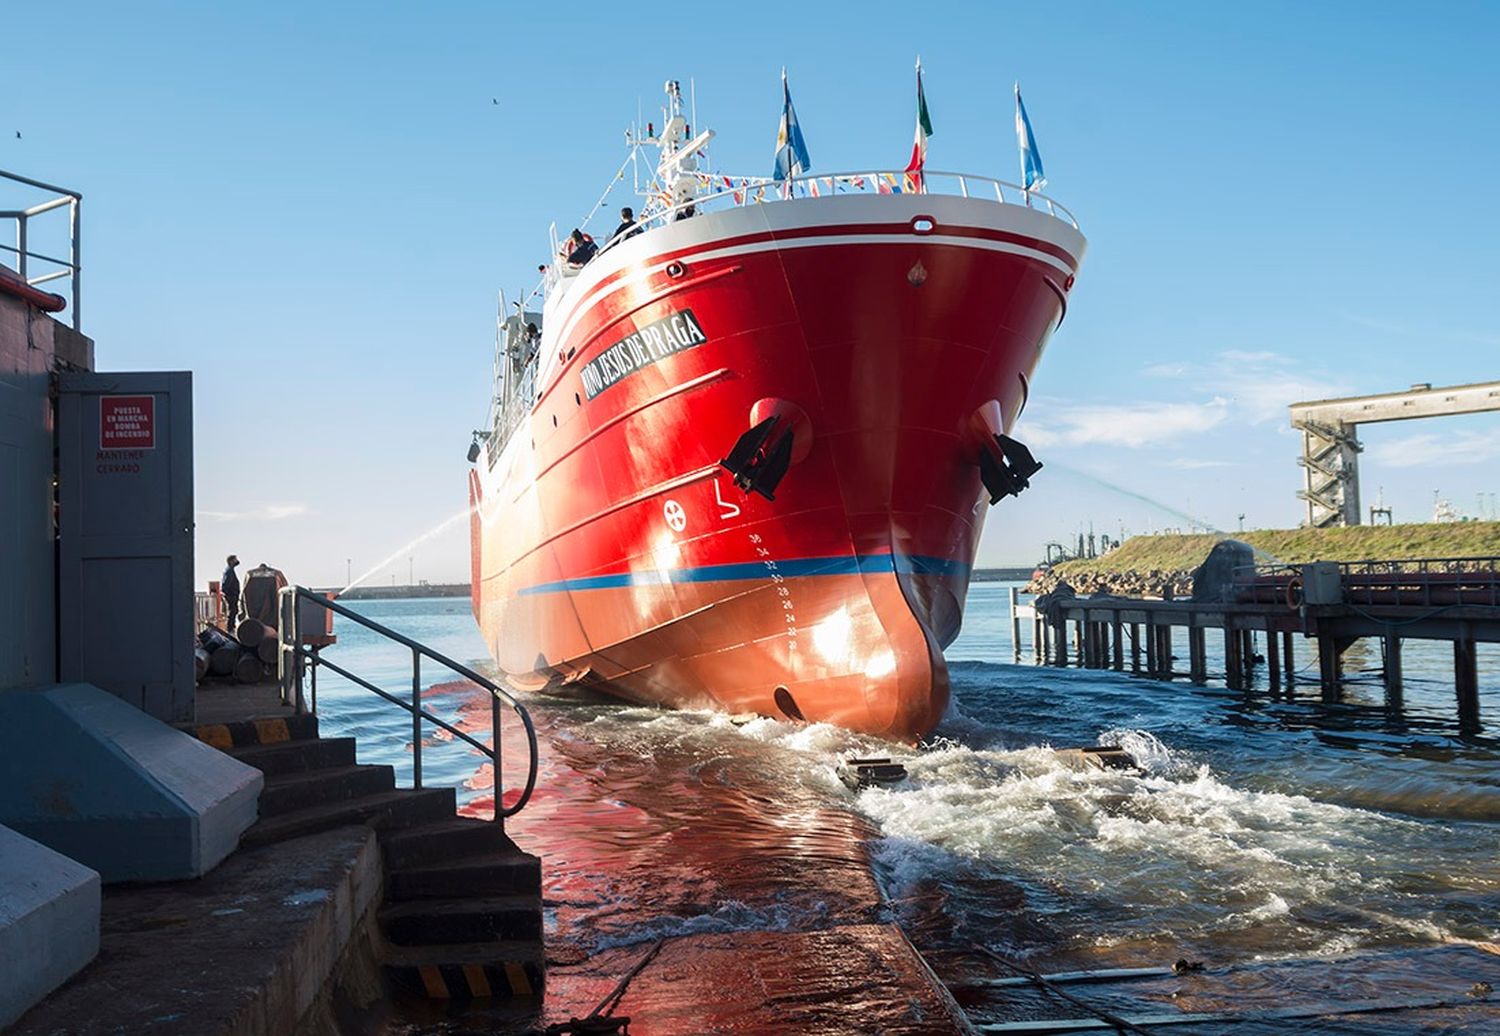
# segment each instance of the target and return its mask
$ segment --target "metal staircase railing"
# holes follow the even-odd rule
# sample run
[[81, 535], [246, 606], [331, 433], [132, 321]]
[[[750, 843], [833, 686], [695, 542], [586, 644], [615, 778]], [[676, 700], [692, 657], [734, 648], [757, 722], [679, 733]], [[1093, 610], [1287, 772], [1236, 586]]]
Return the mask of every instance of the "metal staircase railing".
[[[282, 700], [301, 713], [317, 713], [317, 671], [320, 665], [409, 712], [412, 719], [413, 759], [413, 789], [422, 788], [422, 722], [427, 721], [474, 747], [491, 761], [494, 778], [494, 820], [503, 826], [504, 819], [519, 812], [528, 802], [534, 790], [539, 765], [536, 732], [528, 712], [510, 693], [474, 670], [328, 598], [298, 585], [283, 588], [279, 593], [278, 653]], [[411, 701], [404, 700], [321, 656], [321, 649], [334, 641], [327, 633], [331, 621], [324, 613], [337, 614], [411, 650]], [[421, 704], [421, 660], [424, 656], [480, 686], [490, 694], [491, 737], [489, 746], [424, 709]], [[529, 757], [525, 787], [516, 802], [503, 808], [501, 704], [509, 707], [519, 717], [527, 736]], [[303, 672], [309, 676], [309, 695], [303, 696]], [[317, 629], [303, 630], [304, 624]]]
[[[51, 196], [27, 207], [0, 211], [0, 219], [14, 222], [14, 246], [0, 244], [0, 252], [6, 253], [24, 281], [33, 287], [59, 279], [71, 279], [72, 327], [81, 331], [81, 246], [80, 241], [81, 193], [9, 172], [0, 169], [0, 188], [13, 183]], [[67, 243], [68, 248], [67, 259], [37, 252], [31, 245], [31, 222], [38, 217], [61, 208], [68, 209]]]

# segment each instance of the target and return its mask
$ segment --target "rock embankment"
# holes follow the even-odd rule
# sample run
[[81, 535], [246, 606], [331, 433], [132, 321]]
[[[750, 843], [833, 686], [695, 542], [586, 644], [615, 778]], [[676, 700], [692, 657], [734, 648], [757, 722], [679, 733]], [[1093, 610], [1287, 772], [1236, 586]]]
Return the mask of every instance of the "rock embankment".
[[1192, 590], [1192, 571], [1166, 571], [1155, 569], [1141, 572], [1133, 571], [1064, 571], [1059, 568], [1043, 572], [1035, 573], [1023, 592], [1035, 594], [1049, 593], [1064, 581], [1077, 593], [1083, 595], [1107, 594], [1140, 598], [1189, 597]]

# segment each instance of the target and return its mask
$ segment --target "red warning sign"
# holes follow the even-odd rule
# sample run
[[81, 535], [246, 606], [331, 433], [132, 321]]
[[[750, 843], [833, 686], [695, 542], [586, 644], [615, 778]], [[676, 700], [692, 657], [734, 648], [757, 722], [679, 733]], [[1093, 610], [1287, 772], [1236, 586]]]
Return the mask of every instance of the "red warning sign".
[[100, 449], [155, 449], [155, 397], [150, 395], [133, 395], [129, 396], [100, 396]]

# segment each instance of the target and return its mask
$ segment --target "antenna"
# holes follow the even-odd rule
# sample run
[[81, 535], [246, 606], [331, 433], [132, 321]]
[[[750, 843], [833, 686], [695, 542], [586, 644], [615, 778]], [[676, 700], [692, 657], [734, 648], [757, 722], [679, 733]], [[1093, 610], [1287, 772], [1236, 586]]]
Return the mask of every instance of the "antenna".
[[698, 126], [698, 121], [696, 111], [696, 95], [695, 78], [690, 76], [690, 126]]

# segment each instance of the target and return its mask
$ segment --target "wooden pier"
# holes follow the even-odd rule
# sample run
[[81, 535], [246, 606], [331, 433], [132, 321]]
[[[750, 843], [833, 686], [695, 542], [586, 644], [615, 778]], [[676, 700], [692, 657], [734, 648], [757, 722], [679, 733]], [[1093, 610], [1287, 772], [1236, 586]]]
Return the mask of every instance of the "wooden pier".
[[[1342, 700], [1342, 655], [1358, 639], [1371, 637], [1382, 642], [1387, 706], [1400, 709], [1403, 695], [1402, 644], [1411, 638], [1452, 643], [1458, 725], [1462, 733], [1481, 732], [1476, 644], [1500, 642], [1500, 558], [1463, 558], [1397, 562], [1317, 563], [1295, 567], [1262, 567], [1238, 573], [1212, 600], [1170, 600], [1096, 595], [1085, 597], [1046, 595], [1033, 604], [1022, 604], [1017, 590], [1010, 591], [1012, 632], [1015, 660], [1022, 658], [1022, 627], [1029, 621], [1035, 663], [1123, 671], [1127, 670], [1164, 680], [1184, 675], [1198, 685], [1208, 682], [1207, 637], [1223, 636], [1226, 686], [1246, 690], [1253, 684], [1256, 665], [1264, 661], [1270, 691], [1292, 695], [1297, 681], [1295, 657], [1298, 642], [1318, 653], [1318, 687], [1325, 702]], [[1180, 629], [1186, 640], [1188, 672], [1175, 669]]]

